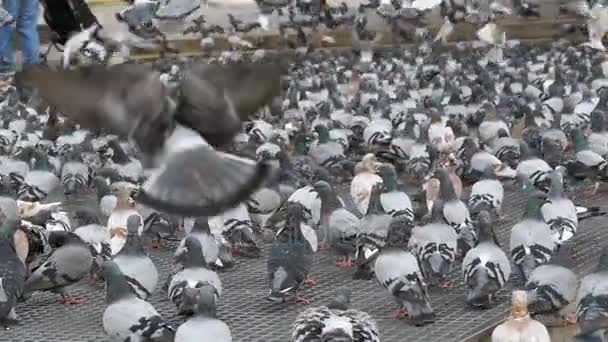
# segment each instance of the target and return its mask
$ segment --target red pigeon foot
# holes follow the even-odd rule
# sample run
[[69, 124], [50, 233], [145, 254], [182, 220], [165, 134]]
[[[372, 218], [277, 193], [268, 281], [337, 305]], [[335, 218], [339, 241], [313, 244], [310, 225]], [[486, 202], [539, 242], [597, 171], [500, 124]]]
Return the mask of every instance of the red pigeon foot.
[[396, 319], [402, 319], [408, 317], [408, 314], [406, 310], [402, 308], [400, 308], [395, 310], [391, 313], [390, 317]]
[[70, 304], [74, 305], [77, 304], [81, 304], [83, 301], [84, 300], [78, 297], [67, 296], [63, 296], [60, 300], [60, 303], [65, 304]]

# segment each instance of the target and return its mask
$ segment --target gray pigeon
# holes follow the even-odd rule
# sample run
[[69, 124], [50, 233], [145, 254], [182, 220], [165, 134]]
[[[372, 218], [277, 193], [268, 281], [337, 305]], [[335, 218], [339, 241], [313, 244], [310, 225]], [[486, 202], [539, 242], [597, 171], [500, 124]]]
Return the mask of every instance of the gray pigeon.
[[477, 239], [467, 206], [456, 195], [453, 184], [446, 169], [439, 169], [435, 171], [435, 176], [440, 182], [440, 198], [443, 202], [443, 220], [454, 229], [459, 236], [458, 245], [458, 253], [461, 257], [476, 244]]
[[601, 254], [596, 271], [582, 278], [577, 295], [577, 341], [604, 341], [604, 337], [605, 333], [608, 328], [608, 307], [606, 300], [608, 294], [608, 290], [605, 285], [608, 283], [608, 251]]
[[71, 232], [57, 231], [49, 233], [48, 244], [54, 249], [41, 264], [34, 268], [25, 283], [25, 293], [28, 294], [35, 291], [49, 291], [60, 294], [62, 298], [62, 303], [69, 304], [77, 304], [81, 302], [80, 298], [69, 296], [65, 291], [65, 287], [76, 283], [88, 275], [91, 269], [93, 262], [93, 258], [89, 246], [75, 234]]
[[198, 290], [209, 285], [214, 292], [214, 307], [222, 292], [222, 283], [218, 275], [213, 271], [208, 269], [208, 266], [203, 256], [203, 248], [200, 243], [195, 237], [189, 236], [186, 240], [182, 251], [176, 257], [183, 267], [181, 271], [172, 276], [168, 288], [168, 298], [177, 306], [179, 314], [191, 314], [194, 307], [188, 306], [184, 298], [184, 294], [187, 289], [191, 289]]
[[525, 213], [522, 221], [516, 224], [511, 230], [510, 245], [511, 256], [521, 275], [523, 280], [527, 280], [532, 270], [539, 265], [549, 261], [556, 247], [550, 228], [542, 219], [541, 208], [545, 195], [542, 191], [535, 190], [529, 183], [526, 187], [528, 194], [528, 198]]
[[287, 293], [296, 293], [294, 297], [289, 298], [289, 300], [300, 302], [309, 302], [305, 299], [297, 296], [297, 291], [305, 280], [312, 266], [314, 252], [311, 245], [306, 239], [300, 227], [304, 220], [304, 207], [300, 204], [295, 202], [287, 203], [287, 216], [285, 225], [282, 234], [285, 238], [277, 239], [272, 246], [267, 263], [267, 267], [269, 278], [270, 292], [268, 296], [268, 300], [273, 301], [285, 301]]
[[61, 169], [61, 181], [66, 195], [75, 194], [87, 188], [90, 182], [90, 171], [87, 165], [80, 160], [80, 151], [73, 150], [67, 157], [67, 161], [63, 165]]
[[502, 184], [496, 177], [493, 166], [488, 166], [484, 172], [480, 180], [473, 184], [469, 198], [468, 205], [472, 220], [477, 218], [478, 213], [482, 210], [487, 210], [499, 217], [503, 214], [501, 210], [504, 197], [504, 189]]
[[440, 200], [433, 205], [432, 212], [432, 222], [423, 226], [418, 226], [413, 229], [411, 237], [408, 243], [408, 249], [417, 257], [422, 273], [429, 285], [439, 285], [439, 287], [450, 287], [453, 285], [446, 281], [452, 263], [454, 263], [457, 246], [458, 235], [452, 228], [443, 221], [443, 204]]
[[215, 318], [216, 314], [215, 297], [216, 296], [215, 289], [209, 285], [203, 285], [200, 289], [186, 288], [184, 292], [184, 304], [194, 307], [194, 315], [181, 325], [178, 328], [175, 335], [175, 342], [197, 342], [201, 340], [201, 336], [204, 336], [211, 341], [218, 342], [232, 342], [232, 337], [229, 327], [222, 321]]
[[127, 226], [128, 234], [125, 245], [116, 255], [113, 260], [127, 280], [132, 289], [137, 296], [142, 299], [147, 299], [154, 291], [158, 282], [158, 271], [155, 265], [145, 252], [139, 235], [138, 230], [141, 225], [141, 218], [136, 215], [131, 215], [127, 220]]
[[18, 194], [18, 199], [26, 201], [39, 201], [54, 193], [58, 189], [60, 189], [60, 179], [54, 174], [54, 167], [49, 160], [48, 156], [38, 151], [34, 151], [32, 156], [35, 160], [32, 170], [26, 174], [22, 182], [21, 182]]
[[[209, 223], [207, 217], [199, 217], [194, 220], [191, 230], [188, 234], [188, 237], [193, 237], [197, 239], [201, 248], [204, 259], [209, 266], [215, 265], [218, 259], [219, 253], [219, 247], [217, 242], [211, 233]], [[180, 251], [185, 245], [187, 238], [183, 238], [175, 254], [180, 253]]]
[[566, 260], [558, 261], [559, 258], [573, 260], [570, 256], [565, 254], [565, 249], [562, 249], [557, 255], [553, 257], [550, 263], [539, 266], [533, 270], [524, 288], [528, 294], [528, 306], [531, 313], [558, 313], [564, 322], [568, 322], [575, 323], [575, 320], [568, 311], [575, 301], [579, 282], [578, 276], [566, 266], [573, 263]]
[[104, 277], [106, 280], [106, 300], [108, 305], [103, 314], [102, 322], [105, 333], [109, 336], [112, 341], [142, 341], [169, 342], [173, 341], [175, 333], [174, 328], [167, 324], [151, 304], [139, 298], [132, 292], [130, 284], [127, 281], [125, 276], [114, 262], [110, 261], [104, 265]]
[[97, 277], [100, 273], [102, 265], [107, 261], [111, 259], [111, 248], [110, 241], [111, 237], [109, 229], [105, 226], [101, 225], [98, 218], [95, 213], [81, 209], [74, 212], [74, 226], [78, 228], [74, 229], [74, 234], [78, 235], [81, 239], [89, 245], [93, 258], [93, 265], [91, 271], [92, 276]]
[[423, 276], [416, 257], [412, 254], [402, 249], [407, 241], [409, 234], [405, 234], [399, 227], [392, 226], [388, 233], [386, 245], [381, 248], [374, 264], [374, 269], [376, 277], [380, 284], [391, 294], [400, 307], [394, 313], [394, 318], [401, 318], [407, 315], [411, 320], [417, 326], [435, 322], [435, 314], [431, 306]]
[[26, 270], [24, 265], [17, 255], [15, 249], [13, 237], [17, 229], [17, 222], [13, 219], [10, 220], [4, 219], [0, 228], [0, 257], [3, 261], [0, 264], [0, 325], [6, 326], [13, 323], [17, 323], [18, 319], [15, 310], [15, 306], [17, 302], [24, 290], [25, 284]]
[[554, 171], [547, 176], [550, 181], [550, 186], [546, 201], [540, 208], [544, 221], [549, 227], [555, 243], [558, 246], [569, 240], [576, 234], [578, 227], [578, 221], [577, 210], [573, 202], [564, 195], [563, 190], [563, 182], [561, 173]]
[[375, 322], [371, 316], [364, 312], [350, 308], [351, 291], [347, 289], [338, 289], [329, 304], [330, 305], [307, 309], [298, 315], [294, 323], [291, 336], [293, 342], [316, 341], [343, 341], [376, 342], [380, 341], [378, 330]]
[[479, 212], [478, 227], [478, 233], [479, 241], [478, 245], [469, 251], [465, 256], [463, 260], [462, 269], [466, 290], [466, 300], [469, 305], [477, 307], [484, 307], [490, 305], [496, 292], [503, 288], [508, 281], [511, 273], [511, 266], [509, 260], [504, 252], [494, 241], [491, 217], [490, 213], [486, 211]]

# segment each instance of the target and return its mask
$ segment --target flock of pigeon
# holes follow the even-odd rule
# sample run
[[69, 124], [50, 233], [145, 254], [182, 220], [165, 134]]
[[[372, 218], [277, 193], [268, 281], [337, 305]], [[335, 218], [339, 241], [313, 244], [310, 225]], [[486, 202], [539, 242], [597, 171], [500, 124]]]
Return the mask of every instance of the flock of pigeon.
[[[582, 220], [606, 215], [602, 208], [577, 206], [566, 190], [590, 180], [595, 194], [608, 176], [608, 60], [595, 47], [554, 44], [546, 49], [511, 40], [501, 43], [499, 56], [464, 43], [450, 49], [431, 39], [415, 49], [364, 50], [340, 52], [306, 49], [289, 58], [260, 54], [213, 58], [207, 65], [188, 59], [164, 60], [157, 64], [88, 65], [57, 71], [43, 66], [26, 67], [3, 95], [0, 137], [0, 321], [8, 328], [19, 321], [16, 308], [39, 290], [57, 293], [65, 305], [81, 302], [65, 289], [89, 277], [105, 283], [107, 304], [101, 324], [112, 341], [198, 341], [203, 335], [216, 342], [232, 340], [230, 328], [215, 316], [217, 303], [222, 300], [222, 281], [216, 270], [233, 268], [236, 256], [267, 257], [268, 301], [309, 303], [298, 294], [302, 286], [316, 284], [309, 277], [317, 250], [332, 249], [338, 256], [336, 267], [353, 268], [353, 279], [376, 280], [398, 304], [393, 316], [419, 326], [435, 323], [436, 316], [429, 299], [428, 287], [451, 288], [447, 273], [460, 263], [466, 294], [463, 303], [480, 309], [494, 306], [496, 294], [509, 283], [527, 290], [530, 312], [555, 314], [566, 323], [576, 323], [579, 341], [604, 341], [607, 315], [608, 252], [604, 253], [595, 272], [580, 279], [562, 260]], [[349, 307], [351, 290], [339, 288], [330, 304], [304, 310], [293, 324], [293, 341], [380, 341], [380, 333], [372, 316]], [[165, 321], [147, 300], [159, 288], [159, 272], [143, 247], [146, 236], [156, 248], [160, 240], [179, 241], [174, 252], [177, 269], [161, 287], [186, 321], [177, 328]], [[511, 229], [509, 246], [500, 246], [493, 228], [503, 217], [506, 186], [526, 192], [525, 215]], [[95, 193], [97, 207], [66, 205]], [[354, 36], [369, 36], [360, 17], [355, 24]], [[273, 238], [267, 255], [260, 238]], [[463, 188], [470, 185], [469, 198], [463, 197]]]

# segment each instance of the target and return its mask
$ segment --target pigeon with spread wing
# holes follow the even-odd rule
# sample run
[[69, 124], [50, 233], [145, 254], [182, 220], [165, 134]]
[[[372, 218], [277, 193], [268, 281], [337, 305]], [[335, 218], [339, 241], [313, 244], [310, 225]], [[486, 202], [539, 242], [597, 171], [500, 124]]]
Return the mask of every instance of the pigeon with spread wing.
[[241, 122], [271, 101], [280, 91], [281, 76], [286, 69], [276, 63], [225, 66], [217, 65], [192, 65], [182, 68], [181, 73], [171, 85], [160, 81], [160, 73], [145, 65], [124, 64], [107, 67], [93, 65], [71, 70], [56, 71], [40, 66], [25, 67], [22, 72], [25, 83], [36, 89], [47, 104], [84, 127], [101, 129], [128, 139], [136, 145], [142, 153], [145, 166], [155, 168], [142, 187], [138, 201], [159, 210], [185, 216], [212, 216], [239, 203], [253, 193], [271, 171], [270, 166], [224, 153], [213, 149], [229, 143], [240, 130]]

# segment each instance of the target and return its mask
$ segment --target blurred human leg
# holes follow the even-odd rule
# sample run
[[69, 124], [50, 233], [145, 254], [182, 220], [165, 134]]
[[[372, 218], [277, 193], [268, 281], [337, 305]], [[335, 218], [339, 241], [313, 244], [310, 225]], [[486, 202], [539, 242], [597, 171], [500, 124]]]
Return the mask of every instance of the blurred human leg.
[[17, 21], [17, 31], [20, 37], [20, 41], [24, 64], [38, 64], [40, 61], [40, 43], [38, 31], [38, 21], [40, 4], [38, 0], [19, 0], [20, 5], [19, 5]]
[[[5, 73], [14, 71], [14, 43], [13, 41], [14, 29], [13, 25], [5, 25], [4, 27], [0, 27], [0, 73]], [[3, 7], [9, 14], [15, 18], [17, 18], [18, 9], [17, 4], [18, 0], [3, 0]]]

